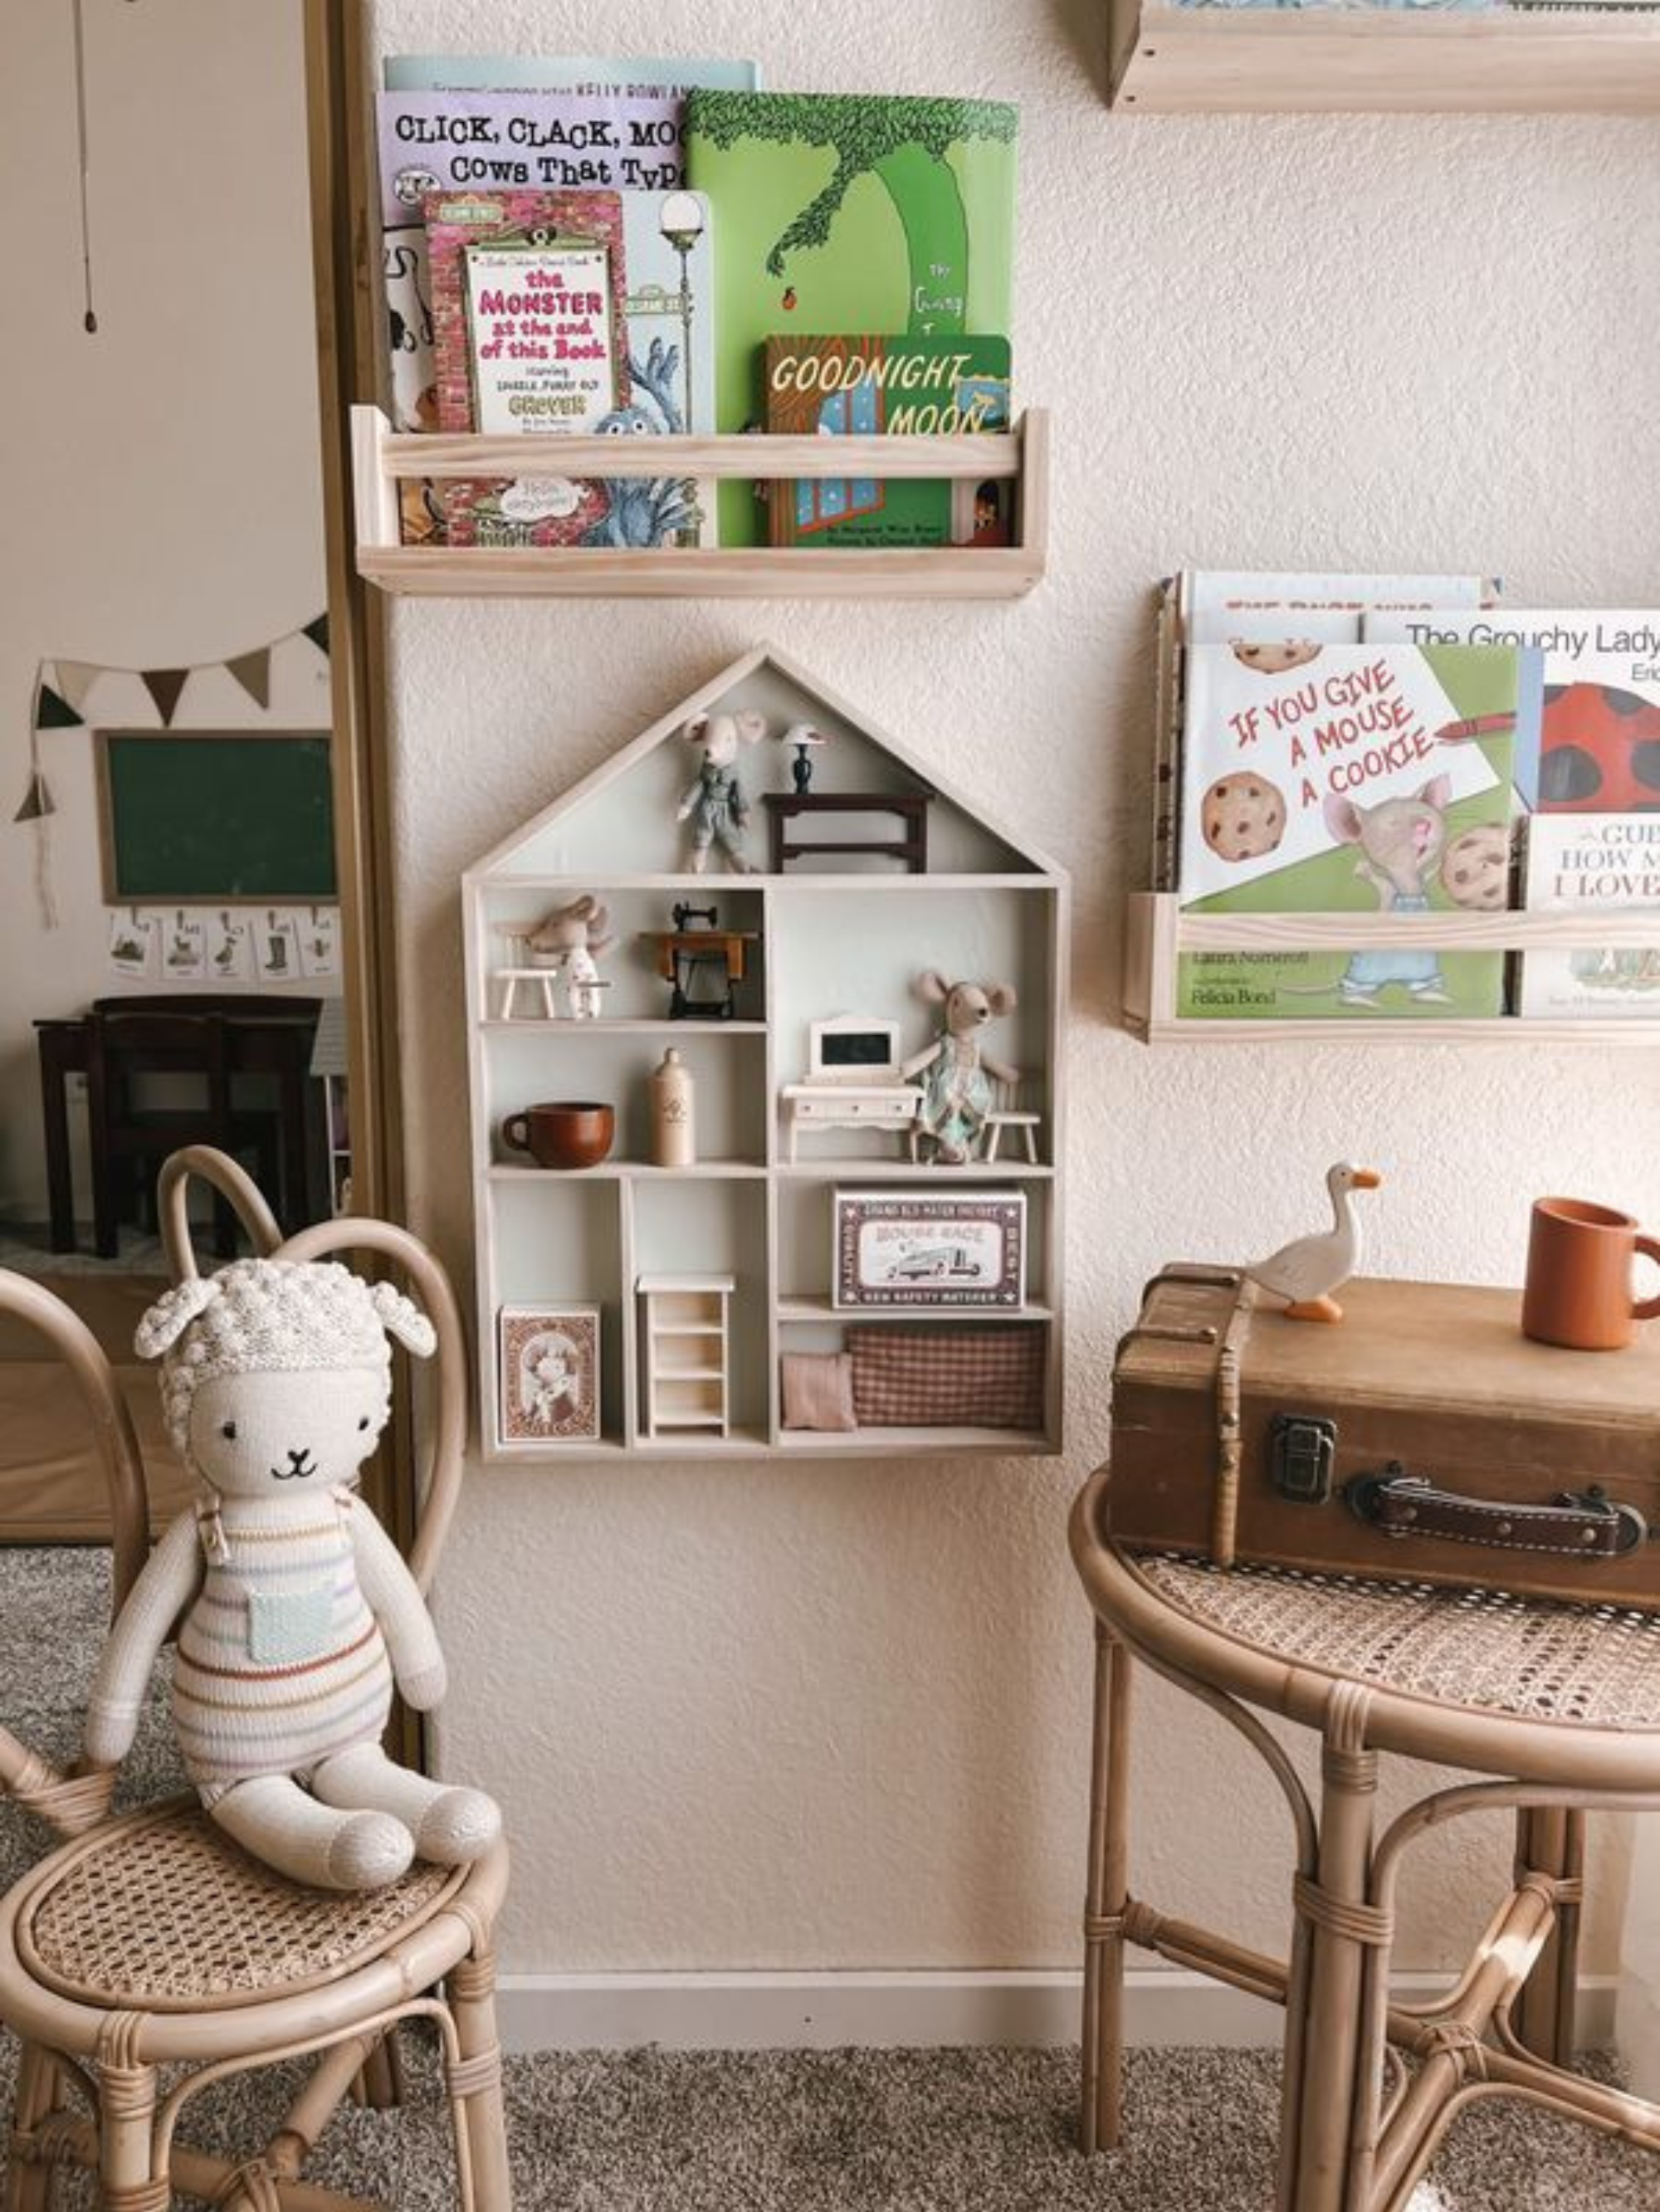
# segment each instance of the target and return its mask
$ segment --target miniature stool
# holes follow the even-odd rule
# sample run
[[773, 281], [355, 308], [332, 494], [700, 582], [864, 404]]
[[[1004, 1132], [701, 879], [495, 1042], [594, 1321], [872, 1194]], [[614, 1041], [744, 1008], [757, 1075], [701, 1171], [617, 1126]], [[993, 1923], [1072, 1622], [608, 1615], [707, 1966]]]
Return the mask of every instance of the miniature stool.
[[[1098, 1619], [1083, 2033], [1082, 2139], [1085, 2151], [1112, 2148], [1119, 2140], [1123, 1949], [1128, 1942], [1286, 2008], [1277, 2212], [1400, 2212], [1456, 2111], [1481, 2096], [1514, 2095], [1660, 2150], [1660, 2107], [1571, 2073], [1585, 1814], [1590, 1809], [1660, 1810], [1660, 1618], [1506, 1595], [1125, 1554], [1101, 1534], [1106, 1469], [1088, 1482], [1072, 1511], [1072, 1553]], [[1129, 1687], [1134, 1660], [1140, 1660], [1227, 1720], [1261, 1755], [1288, 1802], [1296, 1840], [1290, 1960], [1283, 1963], [1156, 1911], [1131, 1894], [1127, 1869]], [[1462, 1978], [1433, 2003], [1392, 2003], [1389, 1981], [1396, 1887], [1407, 1846], [1445, 1820], [1497, 1807], [1517, 1814], [1515, 1879]], [[1379, 1760], [1391, 1753], [1493, 1778], [1440, 1789], [1373, 1835]], [[1262, 1712], [1320, 1732], [1323, 1780], [1318, 1813]]]

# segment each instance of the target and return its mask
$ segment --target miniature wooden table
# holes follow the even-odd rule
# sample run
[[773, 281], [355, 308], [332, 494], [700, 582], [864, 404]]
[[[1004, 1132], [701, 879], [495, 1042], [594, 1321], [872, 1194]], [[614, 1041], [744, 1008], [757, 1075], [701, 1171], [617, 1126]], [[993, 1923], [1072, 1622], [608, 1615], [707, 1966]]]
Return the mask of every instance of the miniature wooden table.
[[787, 1109], [787, 1160], [793, 1164], [797, 1159], [797, 1138], [800, 1127], [833, 1129], [876, 1127], [908, 1134], [915, 1127], [922, 1094], [915, 1084], [900, 1083], [863, 1085], [804, 1082], [782, 1085], [781, 1094]]
[[[769, 793], [762, 795], [769, 817], [770, 871], [784, 873], [790, 860], [826, 854], [860, 854], [901, 859], [909, 873], [927, 873], [927, 809], [936, 794], [927, 788], [906, 792], [865, 793], [846, 792]], [[895, 815], [904, 825], [904, 836], [891, 839], [847, 839], [806, 842], [788, 836], [788, 826], [799, 817], [873, 814]]]

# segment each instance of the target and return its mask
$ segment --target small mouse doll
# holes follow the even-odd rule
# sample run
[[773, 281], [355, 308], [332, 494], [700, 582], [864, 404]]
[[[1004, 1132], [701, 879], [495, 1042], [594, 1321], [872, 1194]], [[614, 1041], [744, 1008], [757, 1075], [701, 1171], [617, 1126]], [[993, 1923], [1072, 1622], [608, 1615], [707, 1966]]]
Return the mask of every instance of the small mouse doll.
[[135, 1337], [140, 1357], [161, 1358], [161, 1395], [169, 1434], [198, 1485], [198, 1501], [161, 1537], [124, 1607], [101, 1660], [90, 1704], [86, 1752], [95, 1765], [115, 1765], [129, 1749], [155, 1659], [176, 1620], [180, 1622], [172, 1706], [185, 1770], [212, 1819], [253, 1855], [298, 1881], [335, 1890], [375, 1887], [397, 1880], [415, 1859], [458, 1865], [481, 1856], [500, 1832], [499, 1810], [483, 1792], [441, 1785], [392, 1764], [380, 1747], [395, 1683], [414, 1709], [430, 1710], [445, 1693], [445, 1665], [425, 1603], [404, 1560], [354, 1488], [359, 1468], [374, 1450], [390, 1411], [391, 1335], [423, 1357], [436, 1344], [430, 1321], [390, 1284], [368, 1285], [337, 1262], [234, 1261], [210, 1278], [185, 1279], [149, 1310]]

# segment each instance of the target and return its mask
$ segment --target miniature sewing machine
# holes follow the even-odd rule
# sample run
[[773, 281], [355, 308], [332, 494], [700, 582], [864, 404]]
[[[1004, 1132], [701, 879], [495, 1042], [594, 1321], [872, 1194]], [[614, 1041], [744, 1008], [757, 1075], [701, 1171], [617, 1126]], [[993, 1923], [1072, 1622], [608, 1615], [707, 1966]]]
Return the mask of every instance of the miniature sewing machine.
[[812, 1023], [808, 1073], [805, 1081], [782, 1085], [781, 1094], [785, 1113], [788, 1161], [794, 1163], [799, 1128], [879, 1128], [908, 1136], [915, 1121], [921, 1098], [920, 1087], [900, 1079], [898, 1024], [856, 1015]]
[[[716, 908], [698, 908], [678, 902], [671, 910], [673, 928], [665, 932], [642, 932], [642, 936], [657, 948], [657, 973], [671, 985], [670, 1019], [733, 1019], [736, 1012], [736, 988], [746, 979], [749, 946], [758, 940], [759, 932], [719, 928]], [[714, 995], [699, 998], [696, 994], [703, 970], [714, 969]], [[689, 924], [702, 922], [708, 927], [693, 929]]]

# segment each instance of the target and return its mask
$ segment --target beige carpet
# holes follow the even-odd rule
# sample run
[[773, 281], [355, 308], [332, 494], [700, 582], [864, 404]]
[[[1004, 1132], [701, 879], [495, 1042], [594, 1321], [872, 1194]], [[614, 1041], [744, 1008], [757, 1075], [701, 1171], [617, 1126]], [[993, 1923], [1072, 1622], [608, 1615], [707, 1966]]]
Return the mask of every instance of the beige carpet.
[[[1076, 2053], [978, 2049], [940, 2051], [556, 2054], [508, 2062], [509, 2133], [520, 2212], [1266, 2212], [1272, 2201], [1277, 2063], [1264, 2054], [1204, 2051], [1133, 2053], [1128, 2076], [1128, 2142], [1122, 2153], [1086, 2162], [1075, 2150]], [[1652, 2212], [1660, 2201], [1660, 2159], [1511, 2105], [1479, 2107], [1461, 2121], [1414, 2202], [1414, 2212]], [[100, 1556], [72, 1550], [0, 1552], [0, 1719], [61, 1756], [101, 1632], [106, 1585]], [[458, 2200], [429, 2053], [415, 2039], [411, 2104], [392, 2115], [345, 2111], [324, 2141], [315, 2176], [405, 2212], [452, 2212]], [[266, 2078], [210, 2093], [188, 2131], [195, 2140], [241, 2155], [273, 2125], [286, 2082]], [[139, 1798], [174, 1785], [163, 1717], [152, 1702], [131, 1769]], [[15, 1809], [0, 1804], [0, 1889], [15, 1879], [41, 1845]], [[94, 2202], [81, 2177], [64, 2177], [58, 2212], [76, 2212]], [[15, 2045], [0, 2032], [0, 2097], [9, 2098]], [[538, 1876], [523, 1861], [515, 1874], [521, 1887]]]

